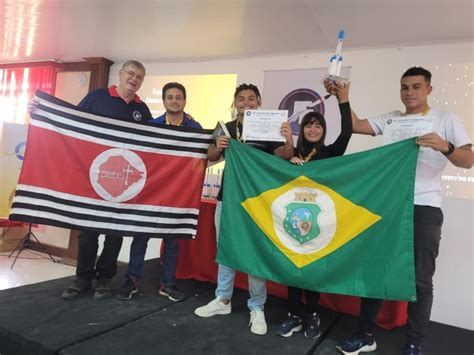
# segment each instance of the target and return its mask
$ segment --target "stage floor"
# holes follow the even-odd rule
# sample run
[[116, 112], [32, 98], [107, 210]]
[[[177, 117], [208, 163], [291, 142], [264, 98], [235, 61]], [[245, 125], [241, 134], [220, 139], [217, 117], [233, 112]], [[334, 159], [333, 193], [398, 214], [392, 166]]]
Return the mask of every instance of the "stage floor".
[[[265, 311], [269, 331], [266, 336], [253, 335], [248, 328], [249, 313], [246, 305], [247, 293], [238, 290], [234, 293], [232, 314], [203, 319], [192, 314], [195, 308], [204, 304], [213, 298], [215, 285], [189, 280], [178, 280], [178, 286], [186, 295], [186, 299], [178, 304], [158, 295], [158, 277], [159, 263], [156, 259], [146, 262], [145, 273], [140, 294], [129, 301], [119, 301], [115, 299], [96, 301], [92, 299], [92, 291], [77, 301], [63, 301], [60, 296], [63, 290], [74, 278], [68, 277], [26, 286], [0, 291], [0, 354], [69, 354], [252, 354], [338, 354], [334, 347], [339, 340], [351, 334], [356, 322], [355, 318], [323, 310], [321, 314], [322, 337], [316, 340], [305, 338], [301, 332], [289, 338], [282, 338], [274, 334], [277, 326], [286, 316], [285, 300], [269, 296]], [[474, 353], [473, 332], [436, 323], [430, 323], [430, 334], [424, 347], [424, 355], [470, 355]], [[400, 328], [390, 331], [378, 330], [376, 336], [379, 349], [372, 354], [400, 354], [405, 340], [404, 330]], [[119, 289], [123, 280], [117, 276], [112, 287]]]

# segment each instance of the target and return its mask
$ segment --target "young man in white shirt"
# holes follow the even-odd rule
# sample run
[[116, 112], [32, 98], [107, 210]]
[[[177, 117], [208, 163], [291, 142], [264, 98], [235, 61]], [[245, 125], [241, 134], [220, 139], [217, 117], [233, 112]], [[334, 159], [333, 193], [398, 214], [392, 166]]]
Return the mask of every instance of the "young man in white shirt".
[[[401, 100], [405, 107], [405, 112], [395, 111], [367, 119], [360, 119], [352, 111], [353, 133], [372, 135], [383, 134], [385, 129], [393, 120], [402, 117], [430, 115], [433, 119], [432, 132], [418, 137], [416, 141], [420, 147], [428, 147], [421, 150], [418, 157], [415, 183], [414, 210], [414, 247], [417, 301], [408, 303], [408, 319], [407, 342], [403, 351], [404, 355], [421, 355], [421, 344], [428, 327], [433, 299], [433, 277], [435, 270], [435, 260], [438, 254], [443, 216], [441, 209], [441, 175], [448, 161], [458, 167], [469, 169], [473, 164], [472, 142], [457, 115], [428, 106], [428, 97], [432, 90], [430, 72], [420, 67], [412, 67], [402, 75], [400, 92]], [[376, 343], [373, 334], [377, 314], [382, 305], [382, 300], [362, 298], [358, 329], [352, 337], [341, 342], [336, 348], [344, 354], [357, 354], [376, 350]], [[333, 93], [335, 83], [326, 81], [325, 85], [328, 92]]]

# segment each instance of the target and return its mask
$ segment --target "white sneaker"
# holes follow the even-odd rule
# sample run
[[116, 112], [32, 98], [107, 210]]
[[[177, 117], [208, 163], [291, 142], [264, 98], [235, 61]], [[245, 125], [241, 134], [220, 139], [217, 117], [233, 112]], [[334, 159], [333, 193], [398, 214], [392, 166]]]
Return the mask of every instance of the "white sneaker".
[[217, 315], [223, 315], [230, 314], [231, 312], [231, 301], [227, 304], [223, 303], [221, 299], [218, 297], [208, 303], [207, 305], [199, 307], [194, 311], [195, 315], [199, 316], [200, 317], [211, 317]]
[[257, 335], [265, 335], [267, 332], [267, 325], [265, 320], [265, 316], [263, 310], [252, 310], [250, 313], [250, 320], [249, 324], [251, 332]]

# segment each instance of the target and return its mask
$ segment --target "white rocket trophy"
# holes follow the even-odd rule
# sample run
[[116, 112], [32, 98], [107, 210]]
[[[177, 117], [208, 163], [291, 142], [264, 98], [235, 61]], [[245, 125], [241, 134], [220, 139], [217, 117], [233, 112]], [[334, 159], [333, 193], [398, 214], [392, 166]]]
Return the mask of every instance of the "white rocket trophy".
[[340, 82], [344, 83], [348, 83], [348, 79], [340, 77], [340, 74], [343, 58], [341, 54], [342, 50], [342, 46], [345, 36], [345, 32], [341, 29], [338, 36], [338, 41], [335, 54], [331, 57], [329, 66], [328, 73], [323, 80], [329, 79], [328, 80]]

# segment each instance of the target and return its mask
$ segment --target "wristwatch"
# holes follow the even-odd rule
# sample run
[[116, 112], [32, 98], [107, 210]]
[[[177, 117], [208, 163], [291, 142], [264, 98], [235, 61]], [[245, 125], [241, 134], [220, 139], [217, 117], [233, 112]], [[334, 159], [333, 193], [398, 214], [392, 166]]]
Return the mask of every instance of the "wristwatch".
[[455, 147], [452, 143], [448, 141], [448, 151], [446, 152], [442, 152], [442, 154], [446, 155], [444, 156], [448, 156], [450, 155], [454, 152], [455, 148]]

